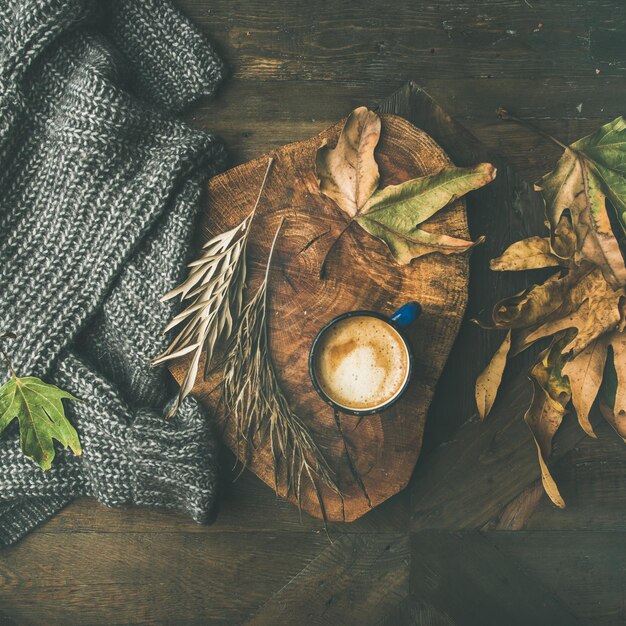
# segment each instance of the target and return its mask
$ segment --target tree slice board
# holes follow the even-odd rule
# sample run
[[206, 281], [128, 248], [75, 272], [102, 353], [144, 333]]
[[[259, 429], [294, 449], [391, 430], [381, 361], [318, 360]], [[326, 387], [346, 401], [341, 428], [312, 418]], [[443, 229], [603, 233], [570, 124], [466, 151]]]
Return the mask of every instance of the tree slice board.
[[[209, 180], [202, 226], [206, 239], [237, 225], [252, 209], [270, 156], [275, 160], [254, 220], [248, 246], [248, 295], [253, 294], [261, 281], [274, 232], [285, 217], [271, 270], [268, 293], [270, 350], [279, 379], [292, 408], [305, 421], [336, 475], [343, 499], [328, 488], [322, 487], [326, 515], [329, 521], [353, 521], [407, 486], [419, 455], [427, 411], [437, 382], [458, 331], [466, 307], [468, 287], [468, 255], [431, 254], [404, 266], [396, 265], [385, 245], [354, 224], [345, 234], [328, 259], [326, 280], [319, 279], [320, 266], [328, 248], [346, 225], [346, 218], [333, 201], [320, 194], [314, 166], [316, 151], [324, 140], [334, 145], [343, 126], [345, 119], [308, 140], [287, 145]], [[367, 309], [390, 315], [406, 301], [419, 300], [424, 312], [408, 333], [416, 359], [411, 385], [400, 401], [383, 413], [363, 418], [337, 414], [319, 398], [308, 377], [309, 347], [320, 328], [333, 317], [350, 310]], [[434, 140], [400, 116], [383, 113], [381, 138], [375, 154], [383, 187], [436, 171], [452, 162]], [[224, 417], [219, 395], [220, 371], [203, 380], [199, 376], [193, 394], [208, 406], [216, 418], [227, 446], [241, 459], [232, 422]], [[425, 229], [469, 239], [465, 203], [461, 199], [426, 222]], [[269, 446], [261, 446], [253, 452], [246, 466], [284, 498], [296, 503], [281, 480], [276, 488]], [[323, 517], [313, 486], [303, 478], [302, 510], [317, 518]], [[180, 384], [188, 365], [184, 360], [173, 365], [172, 371]]]

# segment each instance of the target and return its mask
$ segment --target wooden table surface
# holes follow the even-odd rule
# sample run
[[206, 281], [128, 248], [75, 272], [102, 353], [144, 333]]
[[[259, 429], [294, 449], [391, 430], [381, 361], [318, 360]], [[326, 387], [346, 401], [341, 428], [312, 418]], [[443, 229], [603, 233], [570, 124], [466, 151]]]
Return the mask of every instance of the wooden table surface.
[[[438, 389], [427, 426], [424, 452], [409, 488], [351, 525], [332, 525], [328, 537], [319, 521], [300, 517], [292, 506], [276, 499], [270, 489], [247, 471], [233, 484], [232, 457], [224, 453], [224, 497], [216, 524], [201, 528], [184, 516], [134, 508], [108, 509], [89, 499], [78, 500], [18, 544], [0, 553], [0, 624], [136, 624], [399, 625], [622, 624], [626, 622], [626, 455], [624, 443], [600, 424], [598, 442], [582, 436], [575, 424], [568, 424], [556, 442], [554, 474], [569, 505], [565, 512], [555, 509], [541, 491], [532, 440], [520, 418], [529, 395], [519, 366], [510, 378], [494, 415], [484, 426], [476, 423], [470, 382], [496, 345], [467, 322]], [[272, 148], [314, 135], [359, 105], [374, 106], [410, 79], [420, 85], [491, 152], [502, 156], [528, 182], [550, 169], [559, 154], [548, 142], [513, 124], [499, 121], [493, 111], [501, 104], [568, 143], [623, 113], [626, 100], [626, 4], [621, 0], [415, 0], [340, 2], [321, 0], [178, 0], [179, 5], [213, 40], [231, 68], [231, 76], [215, 100], [198, 106], [189, 116], [193, 124], [215, 131], [227, 141], [233, 166]], [[487, 255], [536, 227], [538, 206], [528, 201], [529, 187], [516, 183], [502, 202], [501, 214], [469, 215], [472, 230], [488, 228], [492, 243], [472, 259], [473, 313], [487, 305], [490, 297], [507, 286], [487, 271]]]

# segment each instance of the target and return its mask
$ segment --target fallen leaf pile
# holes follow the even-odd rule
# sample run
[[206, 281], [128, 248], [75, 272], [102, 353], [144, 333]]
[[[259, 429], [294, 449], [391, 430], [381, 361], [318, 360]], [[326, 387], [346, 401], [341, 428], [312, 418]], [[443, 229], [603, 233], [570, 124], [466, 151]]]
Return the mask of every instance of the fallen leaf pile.
[[356, 222], [366, 231], [386, 244], [397, 262], [403, 265], [418, 257], [435, 252], [450, 254], [464, 252], [481, 241], [473, 242], [442, 234], [434, 234], [423, 229], [419, 226], [444, 207], [469, 192], [485, 185], [495, 179], [496, 171], [492, 164], [482, 163], [470, 168], [445, 167], [436, 173], [379, 189], [380, 176], [374, 153], [381, 134], [381, 121], [378, 115], [364, 107], [359, 107], [350, 114], [334, 149], [324, 145], [319, 148], [316, 159], [316, 169], [321, 192], [333, 200], [349, 219], [348, 225]]
[[590, 409], [599, 396], [602, 414], [626, 442], [626, 268], [620, 247], [611, 225], [609, 210], [615, 210], [614, 222], [622, 229], [626, 223], [626, 121], [619, 118], [586, 137], [566, 147], [555, 169], [541, 179], [537, 186], [544, 197], [549, 237], [533, 237], [514, 243], [498, 258], [491, 260], [491, 269], [498, 271], [555, 268], [556, 272], [546, 280], [496, 304], [492, 313], [492, 328], [509, 330], [504, 341], [476, 382], [476, 401], [481, 420], [490, 412], [509, 356], [514, 356], [541, 339], [552, 337], [549, 346], [540, 353], [529, 374], [533, 387], [533, 399], [524, 417], [536, 443], [544, 488], [553, 502], [563, 509], [565, 503], [546, 464], [552, 448], [552, 440], [571, 402], [583, 430], [591, 437], [596, 437], [589, 419]]

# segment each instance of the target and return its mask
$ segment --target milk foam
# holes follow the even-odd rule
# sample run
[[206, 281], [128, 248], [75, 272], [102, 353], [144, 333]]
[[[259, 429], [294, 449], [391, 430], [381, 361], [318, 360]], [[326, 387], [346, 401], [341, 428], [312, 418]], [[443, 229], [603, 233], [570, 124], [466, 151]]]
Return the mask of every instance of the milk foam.
[[341, 320], [327, 331], [321, 338], [316, 351], [316, 377], [324, 392], [335, 402], [347, 408], [362, 409], [374, 408], [385, 404], [399, 392], [406, 380], [408, 365], [408, 357], [404, 343], [398, 333], [384, 321], [370, 316], [357, 316]]

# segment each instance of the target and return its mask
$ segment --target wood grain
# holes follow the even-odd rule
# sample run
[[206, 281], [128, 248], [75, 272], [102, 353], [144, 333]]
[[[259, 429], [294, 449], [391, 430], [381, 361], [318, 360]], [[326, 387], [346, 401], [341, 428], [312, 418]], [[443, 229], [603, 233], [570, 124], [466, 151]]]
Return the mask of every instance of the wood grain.
[[[193, 107], [186, 116], [195, 125], [222, 135], [234, 166], [292, 141], [306, 140], [361, 104], [374, 108], [409, 79], [417, 81], [459, 123], [479, 138], [484, 150], [503, 155], [520, 176], [530, 183], [553, 166], [559, 152], [518, 126], [501, 122], [492, 111], [502, 104], [568, 143], [625, 112], [626, 76], [620, 33], [626, 30], [626, 8], [621, 0], [439, 0], [429, 2], [364, 0], [354, 3], [259, 0], [174, 0], [215, 43], [231, 71], [217, 98]], [[84, 497], [36, 532], [40, 540], [27, 539], [11, 549], [10, 574], [0, 553], [0, 624], [148, 624], [241, 624], [330, 544], [308, 540], [322, 537], [322, 523], [305, 515], [301, 524], [297, 509], [273, 496], [267, 486], [249, 472], [234, 483], [233, 457], [224, 455], [222, 510], [214, 527], [198, 527], [181, 515], [135, 508], [107, 509]], [[525, 524], [530, 531], [487, 531], [486, 536], [506, 560], [545, 587], [585, 625], [610, 626], [624, 623], [625, 482], [624, 444], [608, 432], [598, 442], [584, 439], [575, 444], [552, 468], [569, 504], [565, 511], [556, 510], [544, 497]], [[447, 617], [445, 579], [437, 607], [414, 595], [377, 610], [365, 600], [367, 572], [377, 581], [377, 559], [357, 558], [337, 578], [343, 592], [327, 608], [328, 625], [433, 626], [488, 626], [468, 593], [456, 607], [461, 619]], [[472, 293], [485, 293], [467, 307], [474, 316], [489, 299], [488, 289], [508, 288], [505, 276], [496, 276], [487, 269], [488, 255], [534, 228], [533, 209], [519, 184], [506, 183], [490, 204], [467, 202], [472, 234], [489, 234], [487, 242], [472, 255]], [[456, 429], [474, 413], [470, 376], [460, 365], [481, 368], [495, 345], [466, 320], [461, 331], [474, 337], [470, 344], [461, 341], [436, 391], [424, 440], [424, 452], [454, 437]], [[394, 536], [409, 527], [406, 489], [354, 523], [330, 525], [331, 538], [341, 531], [363, 533], [368, 539], [389, 531]], [[436, 572], [446, 566], [455, 584], [450, 603], [467, 587], [479, 588], [488, 604], [488, 586], [454, 572], [463, 561], [463, 533], [441, 531], [440, 548], [449, 542], [456, 550], [429, 552]], [[414, 124], [428, 131], [457, 163], [466, 141], [445, 141], [450, 129], [425, 101], [405, 102]], [[291, 607], [302, 617], [309, 602], [316, 617], [324, 612], [333, 584], [314, 592], [290, 595]], [[245, 554], [255, 554], [268, 563], [258, 581], [246, 576]], [[192, 549], [168, 550], [182, 545], [175, 536], [189, 532], [198, 538]], [[493, 590], [520, 598], [503, 580], [495, 580]], [[40, 578], [42, 563], [58, 563], [52, 578]], [[151, 533], [159, 542], [132, 542], [135, 533]], [[333, 558], [349, 557], [354, 546], [347, 541]], [[424, 559], [417, 550], [406, 559], [418, 564]], [[124, 545], [111, 542], [113, 532], [126, 537]], [[305, 564], [299, 543], [312, 550]], [[498, 161], [499, 181], [510, 180]], [[306, 573], [293, 580], [306, 590]], [[232, 583], [229, 589], [212, 583], [223, 578]], [[390, 592], [395, 602], [406, 581]], [[295, 549], [294, 566], [283, 555]], [[484, 558], [480, 549], [473, 552], [477, 565]], [[416, 478], [429, 471], [426, 464], [417, 471]], [[354, 601], [349, 580], [356, 577]], [[502, 461], [502, 474], [514, 471]], [[530, 593], [526, 603], [544, 596]]]
[[[503, 534], [470, 532], [452, 534], [433, 531], [425, 531], [412, 535], [411, 542], [412, 565], [411, 570], [411, 595], [429, 604], [450, 619], [452, 623], [467, 626], [527, 626], [531, 624], [544, 624], [552, 626], [581, 626], [585, 623], [567, 605], [550, 585], [545, 585], [532, 574], [520, 566], [517, 549], [513, 554], [503, 552], [500, 547], [505, 541], [499, 541]], [[525, 561], [536, 562], [539, 558], [539, 551], [530, 549]], [[519, 547], [519, 537], [514, 544]]]
[[[207, 239], [238, 224], [251, 211], [270, 156], [275, 160], [252, 227], [248, 250], [250, 273], [247, 294], [253, 294], [263, 276], [272, 238], [282, 219], [286, 220], [279, 240], [268, 289], [270, 350], [279, 380], [292, 409], [308, 424], [336, 475], [343, 499], [330, 489], [322, 487], [325, 512], [330, 521], [353, 521], [406, 486], [419, 454], [426, 415], [435, 386], [459, 328], [467, 300], [468, 256], [432, 254], [403, 267], [395, 263], [384, 245], [353, 224], [327, 259], [327, 279], [318, 277], [324, 257], [346, 225], [346, 219], [335, 204], [319, 192], [314, 166], [316, 151], [323, 142], [335, 145], [343, 120], [313, 138], [272, 151], [268, 155], [228, 171], [209, 182], [202, 228]], [[363, 418], [341, 415], [340, 421], [348, 449], [343, 444], [332, 409], [319, 397], [308, 377], [308, 349], [322, 326], [335, 316], [348, 311], [367, 309], [390, 315], [405, 302], [418, 300], [424, 311], [408, 333], [415, 358], [415, 372], [407, 392], [395, 406], [381, 414]], [[427, 135], [399, 116], [382, 115], [382, 133], [375, 154], [381, 173], [381, 187], [431, 173], [451, 163], [441, 148]], [[246, 452], [238, 440], [232, 420], [225, 419], [218, 389], [222, 374], [218, 370], [204, 381], [199, 379], [193, 392], [215, 412], [225, 442], [243, 462]], [[459, 237], [468, 237], [464, 200], [457, 202], [430, 219], [427, 228]], [[274, 488], [273, 456], [267, 441], [253, 451], [247, 467]], [[303, 489], [302, 508], [317, 518], [323, 517], [314, 488], [308, 480]], [[282, 476], [276, 493], [295, 502]], [[180, 382], [186, 365], [183, 361], [171, 369]], [[363, 483], [362, 488], [349, 465], [353, 464]]]

